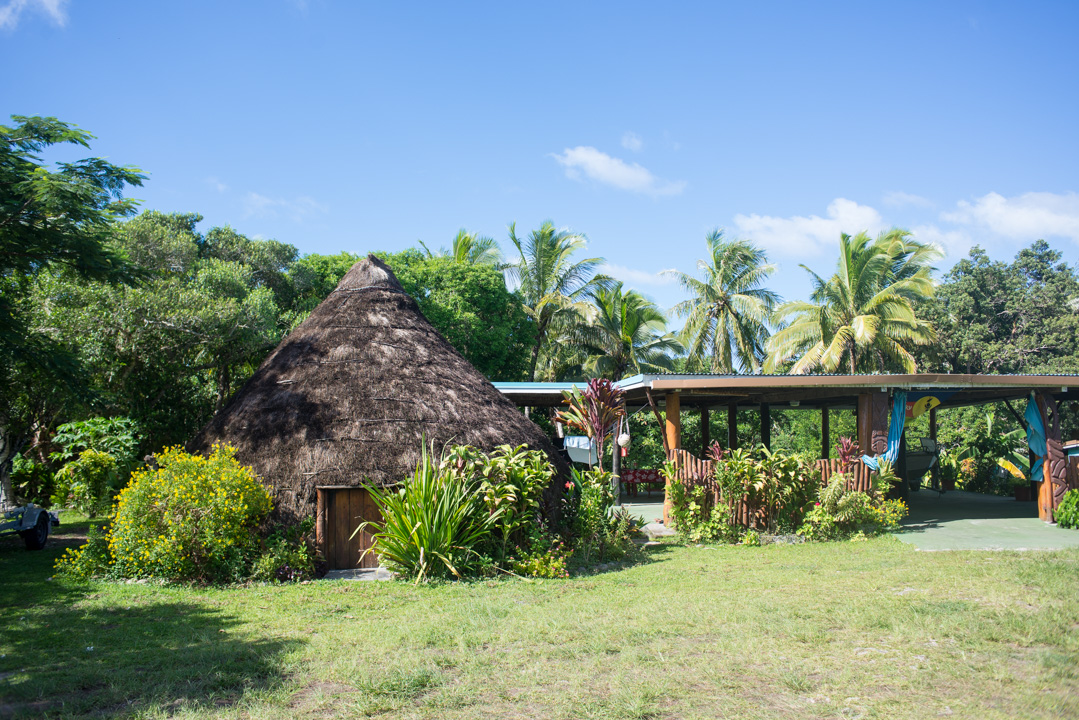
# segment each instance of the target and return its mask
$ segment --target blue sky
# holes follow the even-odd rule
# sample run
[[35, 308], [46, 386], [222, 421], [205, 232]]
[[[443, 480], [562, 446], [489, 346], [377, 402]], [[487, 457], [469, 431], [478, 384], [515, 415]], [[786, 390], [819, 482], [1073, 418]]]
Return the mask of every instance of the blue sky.
[[0, 115], [53, 115], [97, 134], [92, 153], [144, 169], [151, 179], [132, 193], [147, 209], [200, 212], [210, 226], [229, 224], [244, 233], [291, 242], [305, 252], [400, 250], [421, 239], [434, 248], [464, 227], [505, 241], [508, 222], [525, 232], [547, 219], [588, 236], [591, 253], [608, 259], [609, 271], [669, 308], [682, 296], [659, 271], [670, 267], [691, 273], [714, 226], [763, 245], [779, 268], [771, 285], [790, 300], [808, 294], [802, 262], [824, 275], [832, 272], [837, 234], [902, 226], [946, 248], [943, 270], [978, 243], [1000, 260], [1043, 237], [1074, 263], [1079, 234], [1079, 3], [428, 3], [376, 3], [281, 0], [165, 3], [98, 0], [0, 0]]

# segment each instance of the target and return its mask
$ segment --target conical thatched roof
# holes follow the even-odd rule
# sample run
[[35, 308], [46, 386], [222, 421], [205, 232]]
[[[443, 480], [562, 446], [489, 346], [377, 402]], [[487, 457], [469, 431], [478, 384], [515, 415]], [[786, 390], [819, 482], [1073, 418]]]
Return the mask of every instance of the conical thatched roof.
[[354, 265], [331, 294], [266, 359], [253, 376], [188, 446], [192, 451], [205, 452], [222, 441], [236, 447], [238, 460], [251, 466], [276, 491], [278, 511], [291, 519], [315, 514], [316, 486], [353, 486], [368, 482], [383, 485], [397, 484], [414, 470], [424, 439], [438, 454], [446, 444], [468, 444], [489, 451], [499, 444], [526, 445], [546, 451], [561, 470], [565, 466], [540, 428], [530, 421], [436, 331], [385, 264], [372, 255]]

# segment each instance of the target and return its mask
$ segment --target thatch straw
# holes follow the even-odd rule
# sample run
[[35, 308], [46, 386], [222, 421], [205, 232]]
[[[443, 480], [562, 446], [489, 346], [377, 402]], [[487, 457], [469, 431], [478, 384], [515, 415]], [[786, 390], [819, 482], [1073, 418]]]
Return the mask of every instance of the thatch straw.
[[419, 459], [423, 441], [438, 454], [447, 444], [468, 444], [489, 451], [499, 444], [525, 445], [546, 451], [564, 476], [569, 472], [540, 428], [529, 420], [435, 330], [410, 296], [405, 293], [390, 268], [372, 255], [353, 266], [329, 297], [271, 353], [248, 382], [189, 444], [190, 451], [205, 452], [220, 441], [236, 446], [238, 460], [249, 465], [276, 491], [277, 511], [285, 520], [314, 515], [317, 486], [355, 486], [366, 482], [384, 486], [396, 484], [411, 473]]

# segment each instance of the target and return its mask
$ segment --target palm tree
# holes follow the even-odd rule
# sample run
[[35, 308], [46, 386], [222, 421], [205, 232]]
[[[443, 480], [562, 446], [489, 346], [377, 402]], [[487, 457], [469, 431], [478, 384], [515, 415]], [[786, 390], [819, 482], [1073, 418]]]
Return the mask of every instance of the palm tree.
[[812, 276], [813, 290], [810, 301], [787, 302], [777, 309], [772, 320], [784, 326], [769, 339], [767, 371], [797, 357], [790, 371], [799, 375], [818, 369], [832, 373], [845, 364], [849, 372], [883, 372], [897, 368], [908, 373], [916, 372], [916, 361], [906, 346], [930, 344], [935, 338], [931, 323], [916, 317], [916, 306], [931, 297], [935, 290], [930, 263], [942, 255], [938, 247], [914, 241], [906, 230], [893, 229], [873, 239], [865, 232], [853, 236], [841, 234], [837, 272], [827, 282], [807, 267], [801, 266]]
[[522, 240], [515, 235], [515, 223], [509, 226], [509, 236], [519, 255], [518, 261], [506, 268], [507, 275], [518, 287], [526, 311], [535, 323], [536, 338], [531, 353], [529, 377], [534, 381], [541, 354], [545, 351], [552, 336], [569, 332], [575, 324], [580, 323], [588, 305], [582, 300], [589, 291], [606, 286], [610, 279], [593, 272], [603, 262], [602, 258], [588, 258], [574, 262], [571, 256], [586, 247], [586, 239], [582, 235], [556, 229], [550, 221], [546, 221]]
[[761, 285], [776, 270], [767, 260], [766, 252], [746, 240], [726, 240], [721, 229], [709, 233], [706, 238], [709, 256], [706, 260], [698, 260], [697, 266], [703, 277], [699, 279], [681, 272], [669, 271], [692, 297], [676, 305], [671, 311], [687, 318], [679, 338], [687, 350], [690, 364], [702, 366], [715, 373], [735, 373], [735, 355], [741, 372], [755, 372], [760, 368], [764, 353], [764, 344], [769, 334], [766, 323], [780, 296]]
[[586, 354], [585, 367], [592, 375], [616, 381], [633, 374], [670, 370], [673, 366], [672, 352], [681, 352], [681, 345], [672, 334], [666, 332], [666, 318], [657, 306], [633, 290], [625, 291], [621, 282], [613, 282], [609, 288], [596, 289], [589, 293], [592, 303], [590, 323], [578, 327], [574, 343]]
[[[437, 256], [447, 256], [452, 258], [455, 263], [461, 264], [484, 265], [493, 265], [499, 269], [503, 268], [503, 258], [497, 242], [492, 238], [471, 233], [462, 228], [458, 232], [453, 241], [449, 251], [443, 249], [438, 252]], [[429, 257], [436, 256], [423, 242], [419, 241]]]

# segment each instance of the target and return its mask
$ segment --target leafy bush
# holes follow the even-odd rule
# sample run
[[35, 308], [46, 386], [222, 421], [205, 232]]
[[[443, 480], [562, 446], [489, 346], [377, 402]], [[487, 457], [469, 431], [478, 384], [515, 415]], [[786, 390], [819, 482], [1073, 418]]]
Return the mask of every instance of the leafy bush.
[[11, 477], [12, 487], [15, 497], [19, 499], [19, 505], [23, 502], [31, 502], [44, 507], [49, 507], [52, 503], [52, 498], [55, 492], [55, 474], [49, 466], [19, 454], [14, 457], [12, 462]]
[[464, 472], [448, 469], [440, 470], [424, 447], [418, 464], [412, 477], [405, 480], [399, 488], [383, 489], [371, 486], [367, 488], [380, 511], [382, 520], [363, 523], [360, 528], [373, 527], [373, 550], [387, 567], [401, 575], [415, 578], [416, 582], [452, 577], [460, 578], [470, 573], [481, 563], [482, 555], [475, 548], [492, 533], [500, 518], [503, 509], [488, 511], [482, 494], [478, 491], [479, 483]]
[[849, 490], [845, 487], [849, 477], [838, 472], [825, 487], [820, 490], [817, 503], [807, 514], [799, 532], [810, 540], [826, 541], [850, 538], [858, 534], [870, 535], [898, 528], [900, 520], [907, 514], [906, 505], [900, 500], [884, 500], [882, 494]]
[[106, 514], [111, 506], [115, 495], [120, 492], [122, 482], [120, 465], [113, 455], [92, 449], [85, 449], [78, 458], [67, 463], [55, 475], [52, 503], [62, 507], [73, 508], [91, 517], [98, 517]]
[[315, 524], [313, 518], [306, 518], [297, 525], [275, 525], [268, 533], [262, 544], [262, 552], [254, 563], [251, 574], [252, 579], [270, 582], [294, 582], [313, 578], [315, 571], [315, 550], [310, 536]]
[[1054, 517], [1058, 526], [1062, 528], [1079, 528], [1079, 490], [1073, 489], [1066, 492], [1060, 504], [1054, 513]]
[[523, 543], [527, 534], [539, 524], [540, 498], [554, 476], [554, 471], [543, 451], [530, 450], [524, 445], [516, 447], [501, 444], [489, 456], [474, 447], [458, 446], [448, 449], [439, 465], [439, 472], [453, 474], [463, 481], [477, 483], [477, 488], [489, 513], [498, 515], [494, 525], [497, 542], [494, 547], [487, 549], [503, 563], [510, 543]]
[[112, 524], [107, 533], [105, 551], [93, 542], [65, 555], [57, 562], [57, 573], [78, 579], [95, 576], [126, 578], [158, 578], [171, 581], [220, 582], [237, 581], [247, 577], [259, 548], [256, 530], [271, 508], [271, 497], [250, 468], [239, 465], [233, 447], [216, 445], [209, 457], [188, 454], [178, 447], [169, 448], [156, 456], [158, 469], [133, 472], [129, 485], [119, 495]]
[[52, 460], [64, 463], [55, 474], [51, 502], [57, 505], [74, 508], [92, 517], [104, 515], [138, 463], [137, 452], [139, 443], [137, 423], [128, 418], [111, 418], [98, 417], [60, 425], [52, 441], [62, 449], [51, 454]]
[[80, 582], [88, 581], [95, 577], [107, 576], [112, 569], [111, 556], [109, 550], [107, 529], [91, 526], [87, 534], [87, 541], [80, 548], [67, 548], [56, 561], [54, 568], [57, 575]]
[[514, 572], [521, 575], [544, 578], [565, 578], [569, 576], [568, 565], [572, 550], [567, 549], [561, 541], [555, 539], [549, 548], [542, 550], [536, 550], [518, 560], [513, 560], [511, 566]]

